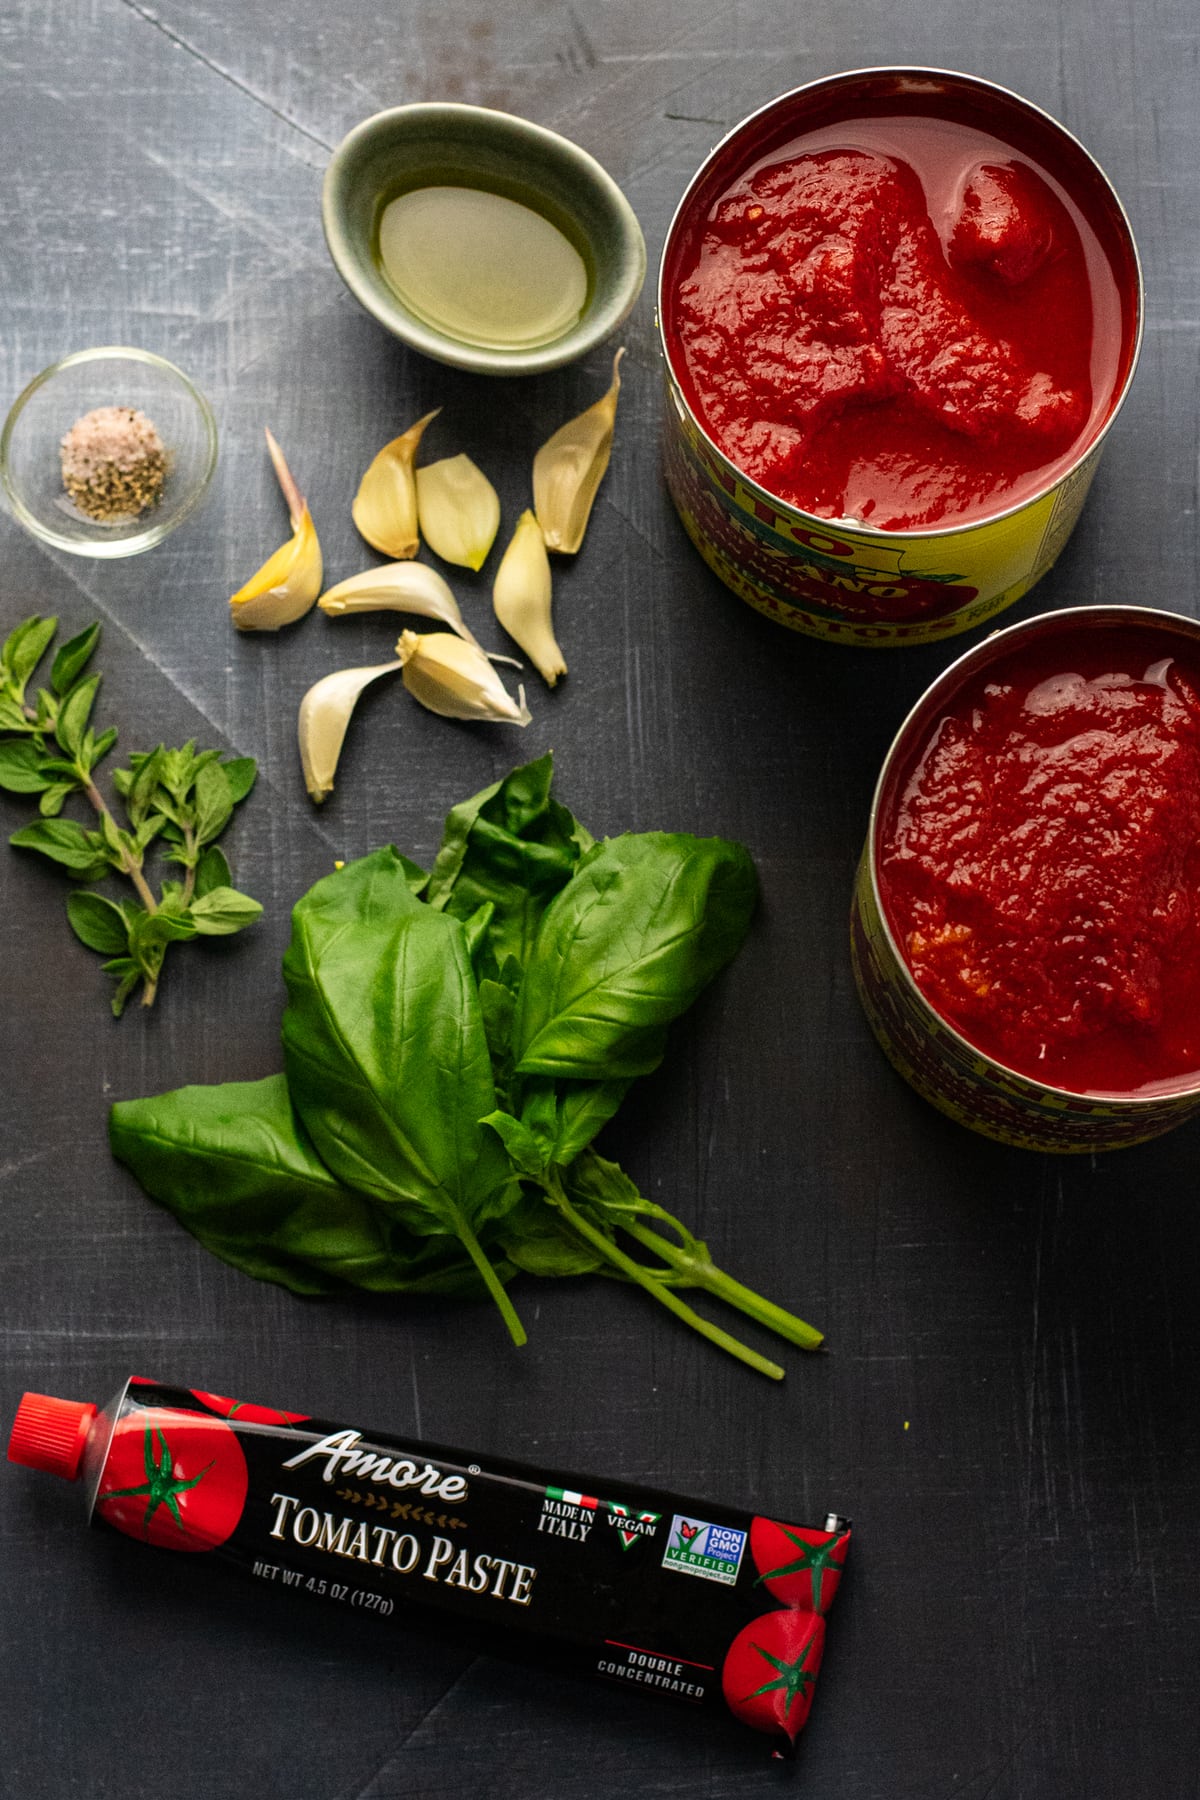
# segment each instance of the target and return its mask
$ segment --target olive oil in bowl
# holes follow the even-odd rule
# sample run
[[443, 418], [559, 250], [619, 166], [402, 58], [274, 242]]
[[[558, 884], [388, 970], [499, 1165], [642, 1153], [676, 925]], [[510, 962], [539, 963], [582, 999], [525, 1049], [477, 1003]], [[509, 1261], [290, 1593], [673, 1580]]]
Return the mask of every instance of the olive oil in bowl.
[[452, 338], [485, 349], [531, 349], [554, 342], [579, 322], [589, 298], [589, 276], [586, 262], [564, 232], [540, 212], [502, 194], [482, 188], [457, 185], [429, 185], [405, 191], [386, 203], [379, 214], [377, 245], [380, 266], [398, 298], [419, 320]]

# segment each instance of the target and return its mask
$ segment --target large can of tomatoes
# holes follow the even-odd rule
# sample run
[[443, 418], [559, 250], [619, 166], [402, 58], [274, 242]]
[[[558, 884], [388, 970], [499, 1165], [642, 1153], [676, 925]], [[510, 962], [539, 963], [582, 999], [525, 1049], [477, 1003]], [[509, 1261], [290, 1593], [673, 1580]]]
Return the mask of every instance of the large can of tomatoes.
[[801, 633], [851, 644], [886, 646], [942, 639], [977, 625], [1019, 599], [1052, 565], [1077, 520], [1104, 443], [1134, 374], [1142, 331], [1142, 276], [1131, 228], [1114, 188], [1082, 144], [1047, 114], [1007, 90], [963, 73], [884, 67], [835, 75], [781, 96], [738, 125], [702, 165], [680, 203], [664, 246], [657, 303], [666, 378], [665, 471], [686, 532], [720, 580], [762, 613]]
[[852, 904], [851, 935], [855, 978], [870, 1023], [889, 1060], [919, 1093], [950, 1117], [992, 1138], [1032, 1150], [1088, 1152], [1122, 1147], [1159, 1135], [1200, 1110], [1200, 623], [1138, 606], [1064, 609], [997, 632], [953, 663], [925, 693], [902, 726], [882, 767]]

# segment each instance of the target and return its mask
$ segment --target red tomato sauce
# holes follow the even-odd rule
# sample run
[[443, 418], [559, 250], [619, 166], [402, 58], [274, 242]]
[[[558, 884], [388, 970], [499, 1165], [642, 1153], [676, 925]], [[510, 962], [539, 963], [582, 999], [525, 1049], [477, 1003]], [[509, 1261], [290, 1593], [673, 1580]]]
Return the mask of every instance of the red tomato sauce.
[[900, 532], [992, 516], [1046, 489], [1071, 466], [1111, 413], [1123, 373], [1121, 303], [1113, 268], [1087, 217], [1050, 171], [998, 136], [960, 121], [899, 113], [824, 124], [759, 158], [711, 203], [675, 292], [671, 321], [678, 371], [692, 408], [724, 455], [771, 494], [811, 514]]
[[918, 986], [937, 1011], [988, 1056], [1042, 1083], [1080, 1093], [1128, 1093], [1200, 1082], [1200, 655], [1189, 661], [1153, 633], [1130, 629], [1086, 633], [1082, 641], [1038, 643], [1001, 661], [963, 688], [900, 783], [879, 840], [878, 865], [887, 920]]

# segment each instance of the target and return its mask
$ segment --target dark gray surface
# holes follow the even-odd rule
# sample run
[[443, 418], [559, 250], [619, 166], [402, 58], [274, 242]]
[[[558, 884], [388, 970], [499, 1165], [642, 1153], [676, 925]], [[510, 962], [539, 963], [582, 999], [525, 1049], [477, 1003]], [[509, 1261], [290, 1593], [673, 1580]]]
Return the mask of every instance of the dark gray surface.
[[[0, 850], [5, 932], [2, 1119], [3, 1419], [25, 1386], [100, 1400], [131, 1371], [817, 1519], [830, 1504], [854, 1515], [858, 1533], [795, 1786], [816, 1800], [1137, 1800], [1198, 1794], [1197, 1125], [1134, 1152], [1062, 1162], [1009, 1151], [962, 1132], [913, 1097], [876, 1052], [851, 991], [843, 918], [875, 770], [899, 719], [952, 650], [853, 653], [790, 637], [727, 596], [686, 545], [658, 475], [660, 393], [650, 290], [630, 320], [617, 452], [582, 557], [559, 580], [557, 614], [572, 674], [524, 734], [438, 722], [394, 688], [371, 697], [354, 724], [335, 795], [318, 815], [303, 796], [292, 737], [298, 697], [321, 672], [387, 655], [389, 624], [311, 619], [277, 639], [234, 637], [224, 600], [284, 534], [260, 429], [272, 425], [311, 500], [332, 578], [364, 565], [347, 510], [357, 473], [382, 440], [439, 402], [438, 450], [468, 449], [496, 478], [511, 521], [536, 444], [605, 385], [608, 355], [542, 380], [492, 386], [411, 357], [354, 307], [324, 256], [317, 201], [328, 150], [363, 115], [403, 100], [462, 98], [515, 110], [567, 133], [602, 158], [639, 211], [654, 264], [679, 193], [720, 132], [780, 90], [836, 69], [886, 61], [937, 62], [1008, 83], [1063, 119], [1105, 164], [1129, 208], [1145, 262], [1150, 311], [1143, 363], [1078, 531], [1056, 570], [1013, 615], [1104, 599], [1196, 608], [1197, 24], [1185, 0], [832, 7], [750, 4], [344, 4], [24, 3], [0, 11], [2, 401], [64, 350], [126, 340], [169, 354], [198, 379], [220, 415], [222, 462], [205, 512], [151, 555], [108, 567], [46, 553], [0, 521], [2, 622], [54, 610], [73, 628], [103, 619], [104, 716], [121, 723], [125, 748], [195, 735], [259, 757], [264, 774], [229, 843], [238, 878], [269, 910], [253, 934], [176, 958], [156, 1012], [112, 1023], [95, 959], [68, 936], [56, 872]], [[664, 826], [741, 836], [759, 862], [765, 902], [743, 956], [677, 1035], [664, 1071], [632, 1093], [609, 1143], [644, 1186], [707, 1236], [719, 1261], [828, 1328], [832, 1355], [790, 1362], [782, 1388], [724, 1361], [635, 1294], [598, 1282], [518, 1291], [532, 1340], [518, 1355], [484, 1307], [305, 1304], [236, 1274], [204, 1253], [107, 1158], [103, 1122], [111, 1099], [275, 1069], [288, 906], [332, 861], [391, 841], [427, 860], [449, 804], [552, 744], [565, 798], [594, 831]], [[0, 1481], [0, 1789], [6, 1798], [303, 1800], [751, 1795], [773, 1781], [757, 1739], [637, 1700], [512, 1671], [403, 1630], [388, 1636], [80, 1527], [68, 1488], [11, 1469]], [[24, 803], [1, 796], [0, 826], [24, 823]], [[457, 583], [481, 621], [487, 586]]]

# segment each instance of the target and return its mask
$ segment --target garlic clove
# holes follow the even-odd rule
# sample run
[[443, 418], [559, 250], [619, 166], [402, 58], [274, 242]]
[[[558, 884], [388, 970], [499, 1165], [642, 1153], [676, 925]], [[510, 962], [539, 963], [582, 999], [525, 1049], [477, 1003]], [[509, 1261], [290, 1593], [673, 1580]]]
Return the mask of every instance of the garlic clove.
[[418, 634], [404, 630], [396, 646], [396, 653], [403, 668], [402, 679], [410, 694], [429, 710], [452, 719], [509, 722], [525, 727], [532, 719], [525, 704], [524, 689], [519, 687], [517, 702], [508, 694], [487, 657], [481, 651], [449, 633]]
[[402, 668], [399, 660], [372, 667], [352, 668], [336, 671], [322, 678], [308, 690], [301, 701], [298, 718], [298, 742], [306, 789], [312, 799], [318, 804], [333, 790], [335, 773], [351, 715], [364, 688], [377, 678]]
[[411, 613], [440, 621], [471, 645], [481, 648], [463, 620], [454, 594], [442, 576], [427, 564], [403, 560], [371, 569], [338, 584], [320, 597], [320, 609], [331, 616], [378, 610], [392, 610]]
[[275, 630], [302, 617], [310, 610], [322, 588], [323, 564], [320, 545], [309, 510], [296, 485], [279, 446], [268, 429], [266, 436], [270, 455], [289, 510], [293, 534], [229, 600], [233, 621], [238, 630]]
[[414, 466], [416, 454], [424, 431], [441, 409], [437, 408], [428, 413], [401, 435], [390, 442], [376, 455], [362, 478], [352, 508], [352, 518], [359, 532], [372, 547], [386, 555], [403, 560], [414, 557], [419, 547], [417, 496]]
[[620, 384], [619, 365], [625, 353], [622, 346], [614, 355], [612, 381], [607, 393], [592, 406], [560, 428], [536, 453], [533, 468], [534, 509], [548, 549], [573, 555], [580, 548], [600, 482], [609, 464]]
[[527, 509], [521, 516], [498, 569], [493, 588], [493, 606], [497, 620], [533, 662], [550, 687], [554, 686], [559, 676], [567, 674], [567, 666], [553, 632], [551, 621], [552, 581], [549, 560], [542, 531], [532, 511]]
[[433, 550], [446, 561], [479, 571], [495, 539], [500, 519], [500, 502], [494, 487], [469, 457], [463, 454], [416, 468], [416, 481], [420, 532]]

